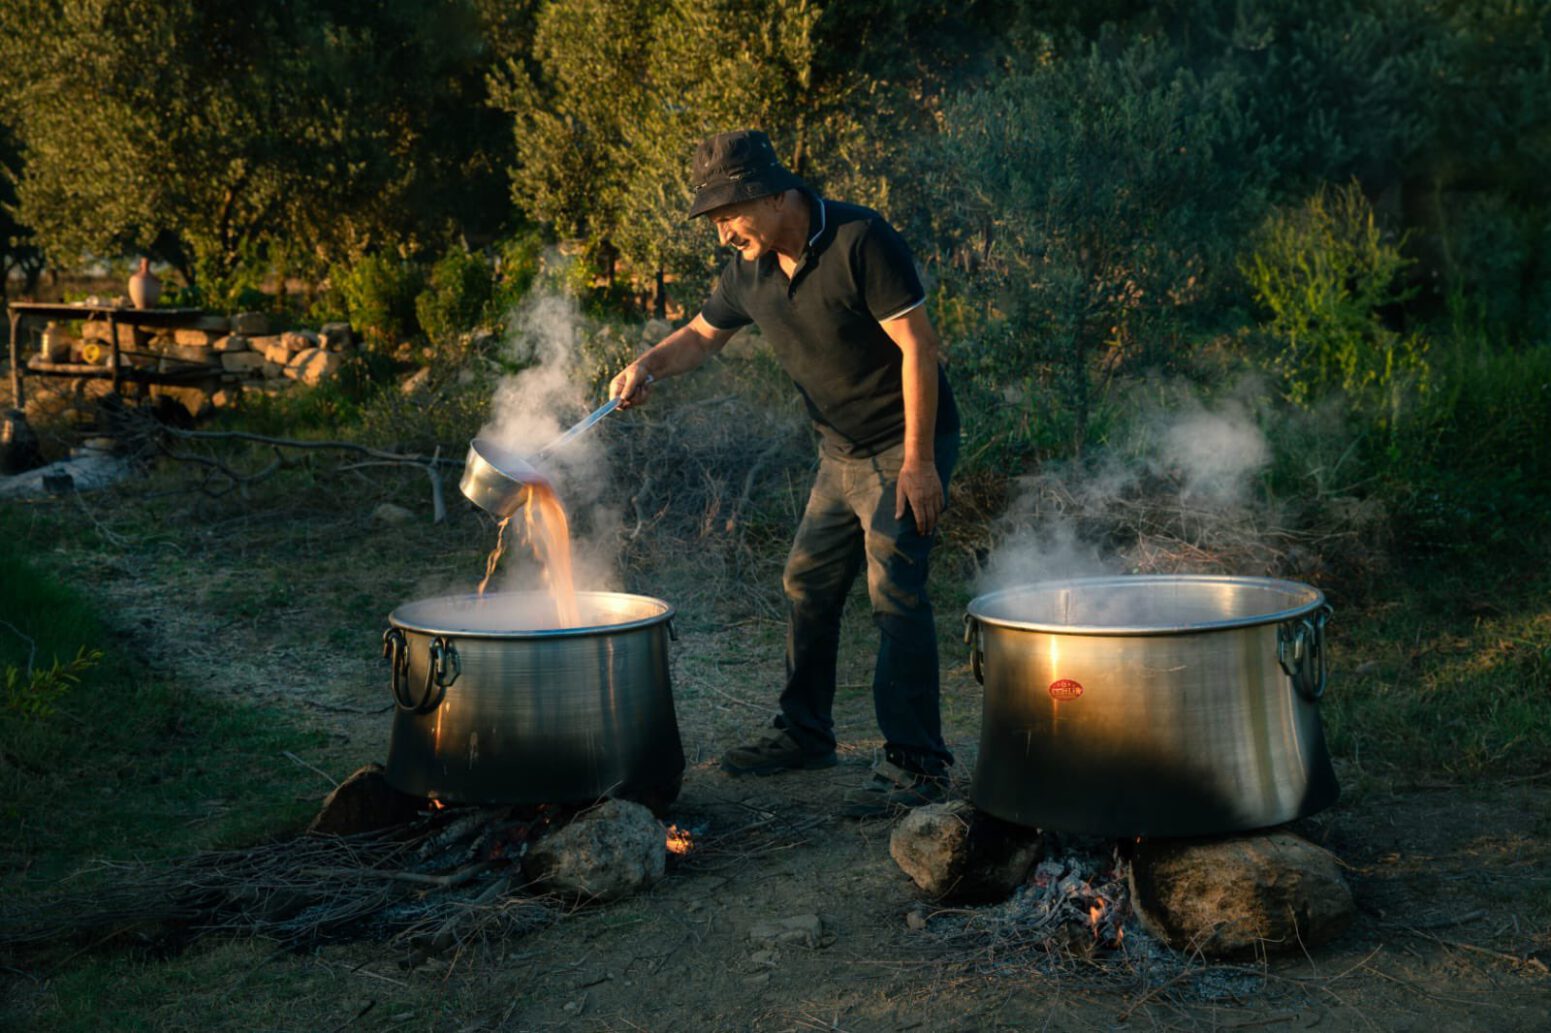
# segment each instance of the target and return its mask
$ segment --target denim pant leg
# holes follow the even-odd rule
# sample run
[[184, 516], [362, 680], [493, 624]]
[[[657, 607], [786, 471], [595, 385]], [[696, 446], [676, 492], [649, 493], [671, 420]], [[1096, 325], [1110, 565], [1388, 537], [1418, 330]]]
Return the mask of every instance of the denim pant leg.
[[[903, 448], [877, 456], [869, 476], [858, 483], [852, 500], [864, 519], [869, 592], [880, 640], [873, 685], [875, 709], [889, 759], [910, 769], [935, 772], [954, 762], [941, 735], [938, 655], [934, 615], [927, 589], [929, 553], [937, 535], [920, 535], [911, 512], [895, 519], [897, 481]], [[945, 497], [958, 450], [958, 435], [941, 437], [933, 445]]]
[[782, 583], [789, 603], [786, 661], [787, 678], [780, 700], [780, 713], [774, 722], [810, 753], [827, 753], [835, 748], [832, 712], [835, 690], [840, 621], [845, 600], [862, 564], [864, 537], [862, 525], [846, 500], [846, 473], [842, 461], [821, 456], [819, 470], [787, 561]]

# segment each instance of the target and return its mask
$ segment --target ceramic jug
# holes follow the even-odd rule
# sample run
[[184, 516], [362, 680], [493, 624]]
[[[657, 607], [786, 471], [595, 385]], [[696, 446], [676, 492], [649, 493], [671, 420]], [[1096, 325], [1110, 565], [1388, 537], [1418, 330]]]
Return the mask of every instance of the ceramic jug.
[[130, 300], [136, 308], [153, 308], [159, 299], [161, 286], [158, 278], [150, 270], [148, 258], [141, 257], [138, 271], [129, 278], [128, 285]]

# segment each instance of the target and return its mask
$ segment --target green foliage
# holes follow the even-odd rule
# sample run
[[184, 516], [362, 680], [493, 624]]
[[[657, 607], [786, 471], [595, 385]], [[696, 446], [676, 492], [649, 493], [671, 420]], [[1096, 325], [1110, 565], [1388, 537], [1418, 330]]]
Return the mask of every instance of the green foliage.
[[1400, 545], [1412, 553], [1477, 557], [1519, 555], [1551, 525], [1551, 344], [1525, 349], [1503, 347], [1468, 332], [1456, 331], [1438, 364], [1436, 388], [1408, 413], [1395, 434], [1396, 445], [1381, 468], [1395, 497], [1395, 529]]
[[540, 274], [544, 247], [542, 237], [534, 230], [499, 241], [496, 247], [499, 265], [492, 300], [498, 313], [504, 314], [519, 304], [528, 293]]
[[[11, 832], [0, 841], [0, 865], [16, 875], [9, 890], [20, 895], [29, 881], [57, 879], [93, 857], [172, 852], [269, 836], [304, 813], [294, 796], [312, 777], [272, 762], [282, 751], [315, 747], [322, 739], [299, 732], [277, 713], [217, 702], [204, 693], [189, 693], [165, 681], [164, 672], [142, 668], [130, 648], [106, 654], [94, 644], [109, 639], [99, 601], [40, 570], [36, 557], [51, 555], [57, 543], [58, 525], [13, 508], [0, 511], [0, 621], [0, 667], [6, 671], [7, 699], [0, 711], [0, 818]], [[34, 651], [38, 657], [74, 657], [23, 675]]]
[[929, 133], [942, 77], [988, 47], [974, 32], [975, 7], [951, 7], [922, 0], [893, 0], [884, 4], [819, 6], [805, 0], [648, 4], [635, 0], [557, 0], [538, 11], [531, 62], [511, 62], [499, 72], [492, 90], [497, 103], [512, 115], [517, 157], [512, 176], [514, 201], [525, 214], [565, 237], [583, 239], [596, 269], [605, 270], [619, 257], [640, 280], [651, 283], [660, 270], [686, 305], [697, 303], [714, 267], [712, 240], [703, 224], [683, 220], [692, 194], [688, 165], [697, 141], [712, 133], [750, 125], [768, 131], [791, 168], [827, 194], [891, 209], [897, 183], [909, 194], [913, 179], [902, 162], [902, 144], [913, 133]]
[[349, 266], [337, 266], [331, 271], [330, 280], [343, 298], [352, 327], [362, 333], [368, 343], [378, 346], [387, 346], [418, 333], [417, 300], [425, 285], [425, 272], [419, 264], [380, 252], [362, 257]]
[[53, 714], [60, 699], [80, 684], [82, 675], [100, 662], [104, 653], [98, 649], [89, 650], [83, 645], [72, 660], [62, 665], [57, 657], [50, 667], [25, 670], [16, 666], [5, 666], [4, 673], [5, 710], [26, 720], [40, 720]]
[[1432, 770], [1462, 778], [1543, 773], [1551, 762], [1551, 587], [1541, 566], [1505, 570], [1500, 561], [1478, 555], [1473, 562], [1451, 570], [1428, 564], [1410, 567], [1387, 589], [1386, 604], [1347, 622], [1354, 640], [1337, 644], [1348, 658], [1323, 703], [1333, 751], [1363, 769], [1405, 779]]
[[[261, 0], [243, 3], [133, 0], [111, 4], [18, 0], [0, 6], [0, 87], [27, 158], [18, 189], [20, 216], [49, 251], [62, 259], [148, 251], [176, 264], [188, 280], [198, 272], [222, 280], [243, 262], [244, 249], [262, 241], [303, 242], [316, 253], [338, 260], [372, 246], [444, 234], [447, 222], [496, 228], [504, 222], [498, 179], [507, 143], [483, 103], [486, 53], [473, 0], [357, 4], [348, 0]], [[212, 300], [233, 292], [223, 283]]]
[[44, 266], [43, 253], [33, 239], [32, 231], [17, 220], [15, 213], [15, 183], [22, 165], [20, 153], [13, 130], [0, 123], [0, 293], [8, 291], [12, 271], [18, 271], [22, 274], [25, 290], [29, 292], [33, 289]]
[[1399, 334], [1384, 324], [1384, 311], [1398, 307], [1415, 293], [1399, 282], [1410, 262], [1402, 256], [1399, 243], [1386, 240], [1360, 187], [1355, 182], [1334, 190], [1323, 188], [1298, 208], [1274, 212], [1258, 235], [1256, 248], [1240, 266], [1256, 297], [1273, 315], [1267, 330], [1281, 348], [1269, 361], [1291, 401], [1306, 408], [1333, 392], [1344, 392], [1355, 409], [1375, 411], [1381, 426], [1393, 420], [1396, 401], [1404, 389], [1425, 389], [1429, 370], [1423, 345], [1415, 336]]
[[1105, 382], [1123, 370], [1165, 364], [1209, 289], [1208, 273], [1231, 248], [1235, 231], [1259, 200], [1253, 179], [1237, 174], [1219, 155], [1241, 148], [1236, 83], [1228, 78], [1199, 79], [1165, 43], [1115, 41], [1066, 59], [1049, 52], [973, 93], [958, 96], [943, 112], [945, 131], [928, 167], [934, 190], [943, 199], [940, 234], [953, 241], [954, 264], [946, 279], [968, 299], [956, 316], [967, 339], [955, 348], [956, 367], [967, 374], [971, 410], [980, 415], [968, 455], [987, 455], [1002, 464], [1047, 447], [1080, 452], [1102, 407]]
[[419, 324], [439, 354], [448, 361], [458, 361], [462, 358], [458, 343], [461, 336], [488, 321], [494, 293], [494, 275], [489, 264], [482, 256], [456, 248], [449, 251], [430, 268], [427, 288], [415, 298], [414, 309]]

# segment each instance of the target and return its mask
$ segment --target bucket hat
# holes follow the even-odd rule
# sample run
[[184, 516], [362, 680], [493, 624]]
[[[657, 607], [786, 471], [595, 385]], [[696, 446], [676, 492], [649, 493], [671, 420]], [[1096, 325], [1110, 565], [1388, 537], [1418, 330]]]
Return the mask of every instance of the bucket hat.
[[767, 135], [759, 130], [741, 130], [714, 135], [700, 142], [692, 166], [695, 195], [688, 217], [692, 219], [717, 208], [782, 192], [788, 189], [805, 187], [803, 181], [781, 164]]

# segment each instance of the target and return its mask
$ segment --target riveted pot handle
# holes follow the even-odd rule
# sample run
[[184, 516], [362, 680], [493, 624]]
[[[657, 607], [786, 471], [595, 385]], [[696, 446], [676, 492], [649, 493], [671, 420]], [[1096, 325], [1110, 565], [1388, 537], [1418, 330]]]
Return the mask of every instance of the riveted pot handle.
[[425, 681], [417, 698], [411, 695], [409, 672], [410, 668], [410, 653], [407, 641], [401, 629], [391, 628], [384, 636], [384, 655], [390, 659], [392, 693], [396, 704], [401, 710], [414, 713], [429, 713], [438, 707], [445, 695], [445, 689], [456, 681], [461, 673], [461, 658], [449, 639], [443, 635], [433, 638], [428, 648], [427, 665]]
[[389, 629], [384, 633], [382, 655], [390, 661], [390, 689], [396, 704], [402, 709], [412, 710], [413, 706], [407, 697], [409, 682], [409, 652], [405, 635], [401, 629], [395, 627]]
[[970, 659], [972, 672], [977, 682], [984, 686], [984, 677], [983, 664], [984, 658], [982, 644], [980, 639], [978, 622], [972, 614], [966, 613], [963, 619], [965, 644], [970, 646]]
[[1326, 690], [1328, 678], [1328, 661], [1325, 646], [1325, 629], [1333, 610], [1328, 604], [1323, 604], [1312, 617], [1284, 623], [1278, 626], [1278, 661], [1293, 682], [1294, 687], [1305, 699], [1318, 703]]

